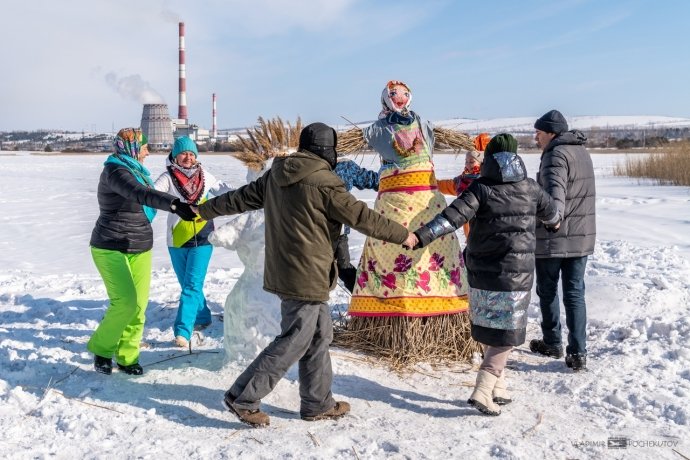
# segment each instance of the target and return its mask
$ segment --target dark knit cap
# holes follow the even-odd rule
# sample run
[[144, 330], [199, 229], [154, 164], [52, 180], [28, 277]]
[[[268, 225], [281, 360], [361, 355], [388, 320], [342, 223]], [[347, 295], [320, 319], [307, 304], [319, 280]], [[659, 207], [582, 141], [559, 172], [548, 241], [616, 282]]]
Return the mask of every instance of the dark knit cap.
[[559, 134], [568, 131], [568, 125], [564, 116], [558, 110], [551, 110], [538, 119], [534, 124], [534, 128], [549, 133]]
[[488, 144], [484, 152], [485, 156], [493, 155], [493, 154], [501, 152], [508, 152], [517, 153], [518, 145], [518, 141], [511, 135], [506, 133], [502, 133], [493, 137]]

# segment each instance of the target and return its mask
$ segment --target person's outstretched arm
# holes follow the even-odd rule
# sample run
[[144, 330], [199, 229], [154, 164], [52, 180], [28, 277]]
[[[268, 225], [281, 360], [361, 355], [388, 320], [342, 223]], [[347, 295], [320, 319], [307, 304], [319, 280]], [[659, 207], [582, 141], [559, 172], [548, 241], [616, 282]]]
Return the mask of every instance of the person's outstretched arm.
[[455, 231], [475, 216], [480, 204], [480, 199], [479, 195], [481, 190], [478, 184], [473, 184], [446, 208], [429, 222], [414, 232], [419, 241], [415, 248], [421, 248], [426, 246], [438, 238], [444, 235]]
[[379, 177], [378, 172], [363, 168], [355, 162], [351, 160], [346, 160], [338, 162], [333, 172], [345, 183], [346, 189], [348, 191], [355, 187], [361, 190], [369, 189], [378, 191]]
[[238, 214], [244, 212], [263, 208], [266, 183], [269, 179], [270, 170], [254, 181], [235, 190], [221, 195], [205, 202], [198, 206], [199, 215], [206, 220], [210, 220], [218, 216]]
[[389, 219], [377, 212], [372, 210], [363, 202], [358, 200], [350, 193], [346, 191], [344, 186], [340, 186], [334, 188], [330, 193], [328, 205], [328, 217], [341, 223], [349, 226], [368, 236], [385, 241], [398, 244], [401, 244], [410, 238], [410, 233], [405, 227], [398, 223]]

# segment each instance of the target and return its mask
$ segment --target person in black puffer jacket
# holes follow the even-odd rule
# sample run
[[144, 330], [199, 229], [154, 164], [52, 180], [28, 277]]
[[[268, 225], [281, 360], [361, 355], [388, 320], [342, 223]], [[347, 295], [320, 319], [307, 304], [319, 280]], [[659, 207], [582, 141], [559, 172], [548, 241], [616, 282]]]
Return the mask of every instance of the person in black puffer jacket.
[[473, 338], [484, 345], [484, 359], [480, 367], [475, 388], [468, 402], [485, 414], [500, 415], [500, 405], [512, 402], [505, 386], [504, 368], [511, 349], [525, 342], [527, 316], [534, 276], [536, 238], [535, 230], [538, 219], [548, 226], [558, 228], [559, 220], [556, 205], [546, 192], [532, 179], [528, 178], [524, 164], [517, 152], [517, 140], [509, 134], [499, 134], [490, 141], [486, 148], [480, 175], [461, 195], [431, 221], [415, 232], [419, 240], [418, 247], [426, 246], [432, 241], [461, 227], [465, 222], [471, 222], [465, 255], [469, 287], [469, 299]]
[[104, 317], [87, 344], [88, 350], [94, 353], [94, 368], [98, 372], [110, 375], [112, 371], [112, 356], [115, 355], [118, 368], [127, 374], [140, 375], [144, 372], [138, 361], [140, 341], [142, 337], [150, 284], [153, 237], [151, 222], [157, 209], [174, 212], [187, 221], [196, 217], [189, 204], [181, 202], [178, 198], [155, 190], [149, 172], [142, 163], [148, 152], [146, 136], [137, 128], [125, 128], [119, 131], [114, 141], [114, 152], [106, 161], [99, 180], [97, 195], [100, 213], [92, 233], [90, 243], [93, 260], [105, 284], [109, 299], [109, 305]]
[[530, 340], [530, 349], [536, 353], [558, 359], [563, 356], [558, 288], [559, 278], [561, 278], [566, 322], [568, 329], [565, 364], [574, 371], [586, 370], [586, 310], [584, 277], [588, 256], [593, 254], [596, 239], [595, 178], [591, 157], [584, 146], [588, 138], [581, 132], [576, 130], [568, 131], [568, 125], [564, 116], [558, 110], [550, 110], [535, 122], [535, 139], [539, 147], [543, 149], [537, 181], [555, 201], [562, 219], [561, 229], [556, 234], [539, 225], [537, 229], [536, 268], [536, 282], [542, 316], [541, 326], [543, 338]]

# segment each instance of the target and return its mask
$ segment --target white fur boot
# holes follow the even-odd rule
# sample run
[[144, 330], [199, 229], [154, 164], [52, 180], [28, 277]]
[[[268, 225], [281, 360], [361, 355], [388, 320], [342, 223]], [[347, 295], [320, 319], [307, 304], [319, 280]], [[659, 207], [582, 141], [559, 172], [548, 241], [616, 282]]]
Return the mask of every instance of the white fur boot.
[[481, 412], [487, 415], [498, 416], [501, 412], [500, 407], [494, 403], [492, 394], [498, 378], [494, 375], [484, 370], [480, 370], [478, 373], [474, 390], [469, 399], [468, 403], [474, 406]]
[[493, 398], [493, 402], [499, 405], [505, 405], [511, 403], [512, 399], [510, 394], [507, 390], [507, 387], [505, 377], [505, 370], [503, 370], [494, 387], [492, 394]]

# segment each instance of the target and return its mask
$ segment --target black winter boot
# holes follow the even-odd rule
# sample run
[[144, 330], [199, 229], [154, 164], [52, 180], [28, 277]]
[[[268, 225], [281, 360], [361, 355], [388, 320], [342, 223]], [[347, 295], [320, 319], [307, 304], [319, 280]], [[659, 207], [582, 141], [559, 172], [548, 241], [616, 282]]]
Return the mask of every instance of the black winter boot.
[[95, 371], [103, 374], [110, 375], [112, 374], [112, 359], [110, 358], [102, 357], [94, 354], [94, 367]]
[[587, 370], [586, 365], [586, 354], [570, 354], [570, 353], [566, 355], [565, 362], [567, 367], [572, 368], [573, 372], [585, 371]]
[[118, 363], [117, 365], [119, 370], [126, 373], [126, 374], [133, 375], [141, 375], [143, 374], [143, 370], [142, 366], [137, 363], [136, 363], [129, 365], [122, 365]]
[[558, 345], [554, 346], [546, 344], [543, 339], [534, 339], [530, 341], [530, 349], [532, 352], [557, 359], [563, 358], [563, 351], [562, 346]]

